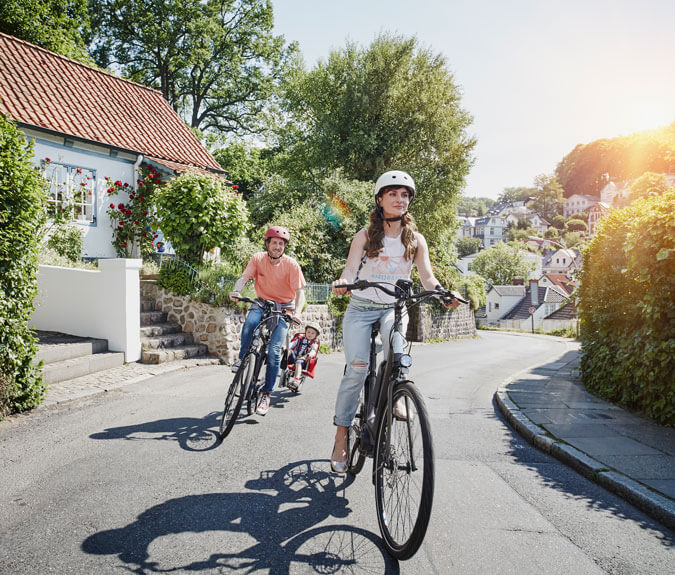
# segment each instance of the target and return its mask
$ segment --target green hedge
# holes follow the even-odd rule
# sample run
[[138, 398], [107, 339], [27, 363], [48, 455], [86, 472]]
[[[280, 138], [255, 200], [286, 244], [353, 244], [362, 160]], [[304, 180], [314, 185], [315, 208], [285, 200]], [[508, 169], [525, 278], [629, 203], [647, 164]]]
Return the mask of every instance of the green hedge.
[[615, 211], [602, 220], [599, 230], [585, 251], [579, 291], [582, 350], [581, 372], [584, 383], [590, 391], [628, 408], [645, 413], [659, 422], [668, 425], [675, 425], [675, 386], [673, 378], [675, 371], [675, 310], [673, 306], [675, 289], [675, 190], [662, 195], [638, 201], [624, 209]]
[[32, 164], [33, 150], [31, 142], [27, 142], [13, 122], [0, 114], [0, 354], [0, 418], [8, 413], [26, 410], [38, 405], [44, 397], [45, 387], [42, 381], [40, 366], [33, 365], [37, 350], [36, 340], [28, 325], [34, 309], [34, 300], [37, 290], [37, 265], [38, 242], [45, 218], [45, 182]]

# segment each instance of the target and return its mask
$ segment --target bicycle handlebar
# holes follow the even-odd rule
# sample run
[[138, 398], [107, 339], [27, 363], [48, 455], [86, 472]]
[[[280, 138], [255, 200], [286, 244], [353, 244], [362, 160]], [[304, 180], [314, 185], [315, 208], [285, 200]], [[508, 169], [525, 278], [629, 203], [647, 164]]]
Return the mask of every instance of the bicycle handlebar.
[[427, 290], [417, 293], [407, 292], [395, 285], [393, 290], [378, 282], [372, 282], [365, 280], [358, 280], [357, 282], [349, 284], [342, 284], [335, 287], [344, 288], [348, 291], [361, 290], [372, 287], [377, 289], [395, 298], [405, 300], [413, 300], [420, 299], [435, 295], [440, 296], [442, 300], [449, 303], [454, 299], [464, 304], [469, 302], [445, 289], [439, 290]]
[[[279, 311], [270, 308], [277, 302], [266, 300], [262, 300], [270, 306], [269, 312], [272, 314], [278, 314], [291, 323], [300, 326], [302, 322], [290, 315], [286, 309], [282, 309]], [[250, 298], [241, 296], [239, 297], [233, 296], [236, 300], [241, 302], [253, 304], [257, 304], [258, 302]]]

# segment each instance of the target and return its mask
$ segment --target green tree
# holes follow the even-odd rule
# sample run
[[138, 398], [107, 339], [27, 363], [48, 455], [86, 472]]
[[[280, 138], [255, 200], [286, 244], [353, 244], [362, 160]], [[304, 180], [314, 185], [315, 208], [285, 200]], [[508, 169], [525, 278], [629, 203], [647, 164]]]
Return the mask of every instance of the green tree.
[[509, 285], [517, 278], [527, 278], [530, 271], [534, 270], [534, 264], [526, 261], [523, 252], [518, 248], [499, 242], [496, 246], [482, 251], [475, 257], [473, 265], [473, 270], [484, 278], [489, 285]]
[[220, 148], [213, 152], [213, 156], [223, 169], [227, 171], [228, 178], [238, 186], [238, 190], [246, 200], [260, 188], [269, 174], [269, 169], [261, 149], [242, 142], [236, 142]]
[[228, 255], [233, 255], [235, 244], [246, 229], [248, 222], [248, 215], [245, 203], [239, 195], [226, 187], [223, 181], [214, 177], [191, 172], [187, 172], [173, 179], [157, 191], [155, 198], [160, 228], [171, 243], [179, 256], [194, 265], [202, 264], [204, 253], [217, 246]]
[[560, 236], [561, 230], [556, 227], [552, 226], [546, 230], [544, 234], [544, 238], [551, 239], [555, 238]]
[[497, 203], [513, 203], [521, 201], [525, 201], [534, 194], [535, 190], [534, 188], [522, 187], [508, 187], [503, 189], [497, 200]]
[[321, 61], [309, 72], [301, 71], [289, 78], [285, 91], [285, 108], [293, 118], [279, 134], [287, 168], [303, 181], [319, 182], [327, 171], [342, 168], [347, 179], [373, 182], [386, 169], [402, 169], [411, 173], [419, 189], [411, 209], [430, 244], [446, 241], [455, 221], [455, 202], [472, 162], [471, 153], [476, 141], [465, 132], [472, 119], [461, 107], [459, 90], [443, 56], [420, 47], [417, 39], [383, 34], [364, 50], [350, 42], [344, 49], [332, 51], [325, 62]]
[[87, 8], [87, 0], [3, 0], [0, 4], [0, 32], [12, 35], [49, 50], [88, 63], [92, 62], [85, 47], [90, 33], [89, 14]]
[[34, 299], [37, 293], [38, 250], [40, 235], [46, 218], [46, 183], [32, 164], [33, 146], [9, 119], [0, 114], [0, 234], [0, 418], [9, 412], [26, 410], [38, 405], [44, 396], [45, 389], [39, 367], [35, 365], [37, 349], [35, 337], [28, 324], [34, 309]]
[[558, 214], [552, 218], [550, 222], [553, 227], [559, 230], [563, 230], [565, 226], [566, 221], [567, 221], [565, 217], [562, 215]]
[[260, 117], [280, 80], [295, 62], [297, 47], [293, 44], [286, 46], [283, 37], [273, 35], [273, 8], [269, 0], [91, 0], [94, 36], [93, 51], [97, 63], [105, 67], [115, 65], [128, 78], [159, 89], [171, 105], [191, 126], [204, 132], [210, 131], [244, 133], [256, 131]]
[[481, 244], [481, 240], [478, 238], [467, 237], [463, 238], [459, 238], [456, 243], [458, 257], [461, 258], [478, 252], [480, 248]]
[[531, 209], [548, 221], [550, 221], [561, 212], [564, 205], [563, 188], [554, 176], [540, 175], [535, 180], [535, 190], [533, 194], [533, 200], [530, 205]]
[[480, 217], [485, 215], [489, 209], [495, 202], [490, 198], [483, 197], [473, 198], [463, 196], [458, 199], [457, 211], [459, 215], [467, 217]]
[[578, 145], [560, 161], [556, 169], [556, 175], [565, 191], [565, 198], [575, 194], [591, 195], [599, 197], [601, 189], [610, 181], [623, 181], [637, 178], [646, 171], [666, 173], [672, 169], [675, 152], [675, 121], [668, 126], [659, 129], [637, 132], [629, 136], [596, 140], [587, 144]]
[[638, 199], [654, 195], [662, 195], [671, 188], [670, 182], [665, 174], [661, 174], [650, 172], [644, 172], [631, 186], [629, 190], [629, 201], [632, 202]]
[[566, 222], [565, 227], [565, 232], [588, 232], [588, 227], [585, 221], [578, 219], [571, 219]]

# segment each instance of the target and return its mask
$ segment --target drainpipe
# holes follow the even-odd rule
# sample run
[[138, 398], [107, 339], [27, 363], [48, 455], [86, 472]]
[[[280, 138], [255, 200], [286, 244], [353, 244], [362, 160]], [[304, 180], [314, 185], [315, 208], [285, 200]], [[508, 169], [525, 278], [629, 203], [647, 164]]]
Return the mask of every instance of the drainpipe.
[[133, 171], [133, 177], [134, 185], [133, 183], [134, 191], [135, 192], [136, 192], [138, 188], [139, 172], [138, 172], [140, 165], [142, 162], [144, 158], [142, 154], [139, 154], [138, 158], [137, 159], [134, 164]]
[[[138, 192], [139, 169], [140, 165], [145, 157], [141, 154], [139, 154], [134, 164], [133, 169], [133, 184], [134, 194]], [[137, 251], [137, 247], [135, 239], [133, 243], [132, 254], [134, 256], [138, 256]]]

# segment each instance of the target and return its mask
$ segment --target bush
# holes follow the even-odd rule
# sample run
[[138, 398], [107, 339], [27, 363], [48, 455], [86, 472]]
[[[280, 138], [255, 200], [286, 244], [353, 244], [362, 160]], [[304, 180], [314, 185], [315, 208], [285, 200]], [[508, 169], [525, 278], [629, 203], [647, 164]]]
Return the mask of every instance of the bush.
[[245, 233], [248, 223], [248, 212], [242, 198], [235, 192], [229, 189], [222, 180], [210, 176], [189, 172], [172, 180], [160, 189], [156, 197], [156, 203], [160, 227], [180, 257], [192, 265], [201, 265], [204, 253], [219, 246], [225, 254], [233, 254], [235, 242]]
[[70, 224], [63, 224], [55, 227], [47, 242], [47, 246], [60, 256], [64, 257], [71, 262], [76, 262], [80, 260], [83, 245], [82, 234], [80, 230], [77, 226]]
[[3, 199], [0, 211], [0, 417], [8, 413], [30, 409], [41, 402], [45, 393], [45, 387], [42, 381], [41, 366], [34, 365], [37, 348], [36, 339], [28, 325], [34, 309], [34, 299], [37, 292], [37, 258], [40, 232], [44, 223], [46, 202], [45, 182], [32, 164], [33, 150], [32, 142], [26, 141], [13, 123], [0, 113], [0, 195]]
[[675, 191], [671, 190], [663, 195], [641, 200], [622, 210], [616, 210], [602, 220], [597, 233], [586, 250], [579, 291], [582, 350], [581, 372], [584, 383], [590, 391], [628, 408], [643, 412], [663, 424], [675, 425], [675, 388], [672, 384], [672, 375], [675, 371], [675, 340], [672, 336], [672, 304], [675, 294], [675, 224], [672, 216], [675, 206]]
[[177, 295], [188, 295], [194, 292], [197, 287], [191, 276], [189, 269], [181, 266], [164, 265], [160, 270], [157, 282], [158, 286], [168, 290]]

